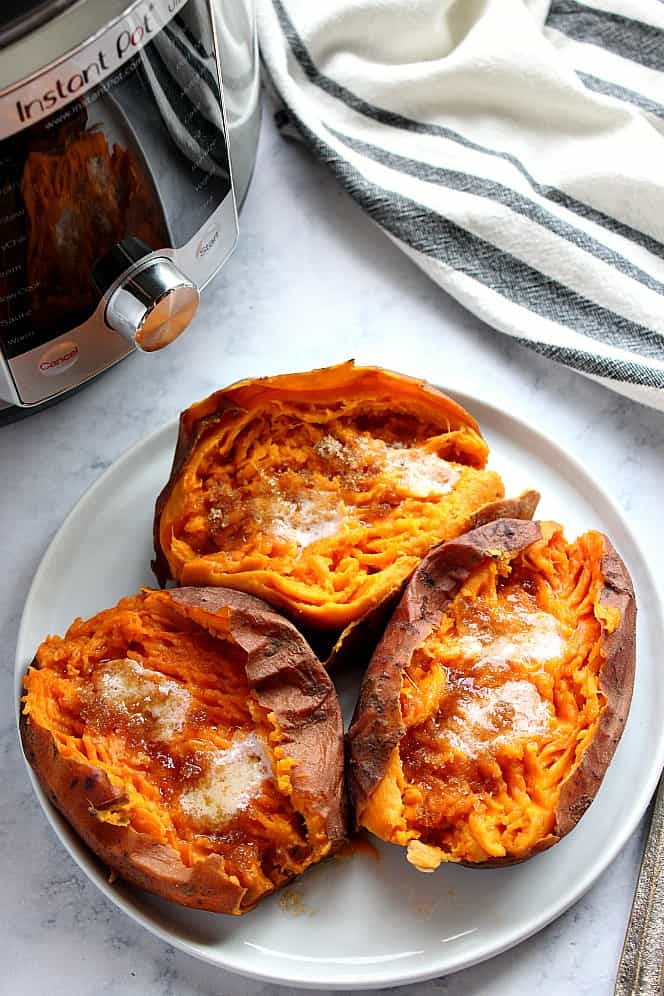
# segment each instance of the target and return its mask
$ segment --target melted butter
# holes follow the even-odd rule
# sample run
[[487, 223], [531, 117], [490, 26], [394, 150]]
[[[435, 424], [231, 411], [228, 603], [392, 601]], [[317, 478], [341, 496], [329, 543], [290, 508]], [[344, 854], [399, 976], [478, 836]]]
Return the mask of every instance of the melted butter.
[[357, 487], [359, 483], [370, 486], [377, 479], [387, 481], [399, 491], [413, 497], [424, 498], [436, 498], [452, 490], [460, 476], [458, 469], [434, 453], [417, 447], [407, 447], [397, 443], [388, 444], [384, 440], [366, 435], [359, 435], [350, 443], [344, 444], [334, 436], [326, 435], [319, 440], [314, 448], [318, 456], [332, 465], [338, 475], [347, 479], [348, 483]]
[[565, 643], [558, 621], [548, 613], [536, 610], [528, 611], [520, 607], [514, 609], [507, 618], [511, 624], [517, 623], [518, 627], [511, 632], [496, 635], [492, 628], [476, 624], [473, 633], [459, 638], [454, 645], [455, 652], [467, 659], [472, 659], [479, 664], [506, 664], [510, 661], [533, 661], [542, 663], [562, 657]]
[[382, 440], [364, 436], [358, 438], [354, 446], [357, 457], [371, 460], [371, 471], [373, 475], [389, 481], [396, 490], [409, 496], [419, 498], [436, 498], [451, 491], [459, 479], [460, 473], [455, 467], [434, 453], [415, 447], [408, 448], [398, 444], [388, 444]]
[[469, 756], [474, 756], [490, 747], [495, 747], [509, 742], [525, 740], [546, 733], [555, 717], [553, 706], [542, 699], [534, 685], [527, 681], [508, 681], [499, 687], [485, 688], [476, 688], [473, 694], [459, 697], [456, 714], [447, 720], [446, 737], [451, 746]]
[[[302, 490], [298, 493], [288, 493], [277, 475], [265, 475], [261, 481], [261, 490], [248, 501], [247, 510], [259, 532], [293, 543], [300, 551], [319, 541], [335, 536], [341, 532], [344, 522], [356, 514], [347, 492], [370, 491], [379, 483], [381, 490], [395, 492], [398, 496], [435, 499], [452, 490], [461, 473], [452, 465], [435, 454], [416, 447], [410, 448], [365, 435], [344, 442], [328, 433], [315, 443], [313, 449], [325, 475], [331, 483], [332, 490], [312, 487], [312, 471], [306, 467], [297, 470]], [[209, 526], [214, 530], [224, 527], [226, 514], [222, 508], [212, 507], [208, 516]], [[342, 496], [344, 492], [352, 506], [347, 505]], [[385, 499], [378, 495], [377, 503]]]
[[278, 495], [261, 497], [255, 501], [254, 509], [256, 522], [263, 530], [295, 544], [298, 548], [303, 549], [317, 541], [337, 534], [341, 528], [344, 516], [344, 507], [335, 495], [325, 492], [305, 494], [298, 500], [291, 500]]
[[429, 498], [438, 497], [451, 491], [459, 478], [459, 471], [433, 453], [423, 451], [416, 448], [406, 449], [388, 448], [384, 458], [384, 472], [393, 479], [398, 488], [417, 498]]
[[159, 672], [144, 667], [132, 659], [126, 658], [102, 662], [95, 672], [93, 684], [98, 704], [121, 724], [134, 728], [141, 726], [142, 735], [150, 739], [167, 741], [183, 729], [192, 698], [187, 689]]
[[[541, 697], [536, 686], [528, 680], [514, 680], [510, 678], [510, 664], [528, 664], [537, 668], [564, 655], [565, 642], [559, 622], [554, 616], [516, 598], [508, 597], [508, 604], [475, 609], [464, 624], [469, 633], [456, 639], [450, 648], [453, 658], [462, 658], [462, 663], [447, 669], [456, 700], [453, 712], [445, 721], [445, 736], [450, 746], [471, 757], [509, 742], [515, 743], [546, 734], [555, 718], [554, 705]], [[491, 686], [485, 688], [480, 676], [487, 671], [492, 677]], [[504, 675], [507, 680], [497, 686], [493, 683]]]
[[265, 743], [256, 733], [234, 739], [230, 747], [224, 750], [215, 750], [198, 756], [204, 759], [204, 769], [195, 786], [180, 795], [180, 807], [198, 826], [214, 829], [226, 823], [239, 812], [245, 809], [252, 799], [259, 794], [263, 781], [275, 778]]

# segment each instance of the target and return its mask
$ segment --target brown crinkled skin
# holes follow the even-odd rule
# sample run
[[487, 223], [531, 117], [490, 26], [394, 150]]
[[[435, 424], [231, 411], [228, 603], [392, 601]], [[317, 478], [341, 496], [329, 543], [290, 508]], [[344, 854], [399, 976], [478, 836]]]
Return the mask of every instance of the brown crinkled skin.
[[337, 695], [331, 680], [297, 629], [286, 619], [254, 596], [228, 589], [202, 588], [177, 588], [167, 591], [172, 600], [215, 615], [231, 606], [232, 639], [247, 653], [245, 668], [250, 687], [254, 689], [259, 703], [276, 717], [282, 736], [280, 743], [289, 757], [298, 762], [291, 774], [295, 804], [304, 808], [314, 807], [325, 819], [326, 834], [335, 851], [345, 840], [346, 816], [343, 759], [343, 722]]
[[634, 683], [636, 650], [636, 604], [634, 590], [627, 568], [608, 538], [604, 536], [605, 552], [601, 562], [604, 586], [601, 598], [601, 605], [619, 611], [621, 623], [614, 632], [604, 634], [603, 647], [606, 658], [601, 674], [600, 687], [608, 700], [594, 738], [586, 752], [580, 765], [563, 786], [556, 814], [556, 835], [561, 838], [572, 829], [590, 805], [600, 785], [623, 731], [628, 715]]
[[95, 854], [113, 871], [127, 881], [163, 898], [187, 906], [223, 913], [241, 914], [261, 897], [249, 897], [246, 889], [231, 881], [224, 871], [223, 861], [217, 854], [191, 867], [186, 867], [175, 849], [163, 845], [130, 827], [118, 827], [98, 820], [96, 814], [108, 807], [119, 798], [106, 776], [96, 767], [77, 762], [61, 756], [50, 733], [23, 715], [20, 722], [21, 736], [25, 755], [50, 801], [61, 813]]
[[[335, 688], [324, 669], [296, 628], [258, 598], [232, 590], [180, 588], [155, 594], [172, 602], [177, 612], [184, 608], [189, 626], [192, 620], [212, 635], [231, 642], [247, 656], [244, 665], [249, 685], [261, 706], [275, 717], [281, 735], [278, 743], [295, 763], [290, 773], [292, 803], [297, 811], [320, 820], [328, 845], [314, 860], [339, 849], [346, 840], [347, 808], [344, 783], [343, 722]], [[87, 844], [119, 877], [159, 896], [183, 905], [221, 913], [240, 914], [249, 911], [271, 888], [258, 885], [254, 890], [243, 886], [225, 871], [223, 857], [214, 853], [187, 867], [176, 850], [131, 827], [102, 822], [96, 815], [127, 800], [99, 768], [61, 755], [51, 733], [23, 712], [19, 725], [25, 755], [49, 799]]]
[[[415, 570], [368, 666], [347, 738], [347, 769], [348, 789], [355, 820], [385, 776], [392, 753], [406, 733], [401, 713], [400, 698], [403, 670], [408, 666], [414, 651], [440, 622], [448, 606], [471, 576], [487, 560], [520, 553], [542, 537], [541, 523], [500, 518], [434, 548]], [[618, 611], [620, 623], [612, 633], [602, 628], [602, 649], [606, 659], [601, 669], [599, 687], [607, 699], [593, 739], [583, 755], [579, 764], [563, 784], [556, 809], [553, 832], [535, 846], [525, 858], [551, 846], [572, 830], [593, 800], [617, 746], [627, 718], [632, 694], [635, 666], [636, 610], [634, 591], [627, 568], [607, 537], [601, 534], [604, 546], [601, 568], [604, 584], [600, 599], [601, 607]], [[469, 868], [513, 864], [522, 859], [494, 858], [479, 864], [469, 863]]]

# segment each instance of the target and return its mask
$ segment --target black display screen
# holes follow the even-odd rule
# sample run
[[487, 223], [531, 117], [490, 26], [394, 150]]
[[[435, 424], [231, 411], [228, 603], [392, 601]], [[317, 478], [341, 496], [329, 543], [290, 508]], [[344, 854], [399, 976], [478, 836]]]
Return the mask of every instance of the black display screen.
[[151, 2], [133, 23], [118, 25], [76, 57], [13, 94], [14, 132], [0, 141], [0, 344], [7, 358], [15, 357], [83, 323], [94, 313], [106, 288], [97, 284], [105, 255], [118, 243], [131, 236], [145, 245], [145, 251], [186, 246], [232, 189], [221, 96], [208, 3], [203, 0], [163, 0], [161, 24], [154, 11], [160, 4]]

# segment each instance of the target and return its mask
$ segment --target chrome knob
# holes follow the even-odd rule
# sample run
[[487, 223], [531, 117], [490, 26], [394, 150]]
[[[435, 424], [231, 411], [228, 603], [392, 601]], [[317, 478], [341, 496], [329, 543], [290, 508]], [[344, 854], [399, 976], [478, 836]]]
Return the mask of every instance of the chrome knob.
[[111, 295], [107, 304], [105, 318], [107, 325], [127, 338], [143, 351], [155, 351], [169, 344], [186, 328], [196, 312], [200, 298], [198, 288], [168, 258], [153, 258], [133, 271]]

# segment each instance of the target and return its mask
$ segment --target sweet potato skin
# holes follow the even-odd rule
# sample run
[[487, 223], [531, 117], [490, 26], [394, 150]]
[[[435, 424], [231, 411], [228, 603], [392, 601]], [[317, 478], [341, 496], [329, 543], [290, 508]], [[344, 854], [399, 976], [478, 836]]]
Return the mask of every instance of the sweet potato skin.
[[601, 606], [618, 610], [621, 622], [614, 631], [603, 635], [603, 647], [606, 658], [600, 677], [600, 687], [607, 701], [594, 738], [585, 753], [579, 766], [563, 786], [556, 814], [556, 832], [559, 839], [573, 828], [592, 802], [615, 750], [627, 719], [634, 683], [636, 651], [636, 605], [634, 589], [626, 566], [608, 538], [604, 536], [604, 553], [601, 563], [604, 586], [600, 600]]
[[[329, 846], [325, 853], [334, 853], [346, 840], [347, 811], [343, 767], [343, 724], [337, 696], [326, 672], [295, 627], [255, 597], [224, 589], [180, 589], [158, 593], [211, 632], [236, 643], [246, 654], [245, 668], [249, 684], [262, 706], [275, 714], [287, 755], [298, 763], [291, 773], [294, 806], [303, 811], [320, 815]], [[127, 826], [118, 826], [99, 820], [95, 814], [118, 800], [118, 792], [101, 769], [62, 756], [51, 733], [24, 713], [19, 721], [24, 753], [46, 795], [93, 851], [120, 877], [161, 897], [190, 907], [231, 914], [247, 913], [270, 889], [249, 890], [225, 871], [222, 857], [213, 854], [189, 867], [184, 864], [178, 852]]]
[[115, 826], [98, 820], [94, 812], [107, 807], [119, 795], [103, 772], [94, 766], [78, 763], [61, 755], [50, 732], [38, 725], [28, 716], [21, 715], [20, 730], [25, 756], [49, 799], [85, 842], [109, 868], [127, 881], [163, 898], [191, 907], [224, 913], [239, 914], [252, 906], [261, 896], [249, 897], [245, 888], [225, 874], [222, 860], [214, 854], [191, 868], [186, 867], [176, 851], [129, 827]]
[[195, 608], [205, 615], [206, 625], [214, 630], [230, 608], [230, 631], [233, 641], [247, 653], [245, 668], [249, 684], [261, 705], [276, 716], [286, 754], [298, 763], [291, 775], [296, 806], [313, 807], [324, 820], [326, 834], [333, 852], [345, 842], [347, 815], [343, 765], [343, 720], [334, 685], [320, 662], [296, 628], [286, 619], [258, 598], [239, 591], [217, 588], [183, 588], [164, 592], [175, 603]]
[[[384, 777], [391, 754], [406, 733], [400, 710], [401, 676], [415, 649], [440, 621], [447, 607], [475, 569], [486, 559], [520, 552], [543, 536], [538, 522], [497, 519], [433, 549], [414, 572], [370, 662], [347, 737], [347, 772], [349, 793], [356, 823], [366, 802]], [[612, 633], [602, 632], [603, 649], [606, 657], [600, 676], [600, 687], [607, 700], [593, 740], [575, 771], [564, 783], [556, 810], [553, 832], [520, 859], [498, 858], [468, 865], [477, 868], [517, 863], [555, 844], [575, 826], [594, 798], [622, 733], [631, 700], [635, 667], [635, 595], [627, 568], [606, 536], [601, 564], [604, 582], [600, 605], [619, 610], [620, 623]]]

